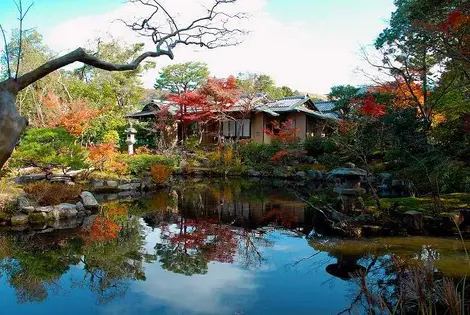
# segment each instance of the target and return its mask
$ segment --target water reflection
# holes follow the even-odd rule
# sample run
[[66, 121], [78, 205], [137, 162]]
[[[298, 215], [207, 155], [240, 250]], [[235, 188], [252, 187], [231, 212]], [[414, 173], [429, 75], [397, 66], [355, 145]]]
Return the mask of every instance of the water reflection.
[[323, 314], [335, 314], [341, 311], [364, 313], [386, 313], [398, 303], [415, 300], [411, 279], [417, 279], [413, 263], [432, 261], [432, 267], [420, 270], [419, 278], [442, 280], [442, 273], [459, 278], [470, 271], [461, 263], [465, 256], [464, 246], [459, 240], [423, 238], [395, 238], [351, 241], [335, 239], [306, 237], [311, 230], [312, 215], [288, 188], [261, 186], [256, 183], [199, 182], [163, 191], [137, 201], [108, 202], [87, 228], [42, 233], [0, 234], [0, 292], [4, 298], [0, 299], [0, 307], [22, 314], [34, 314], [64, 312], [71, 314], [136, 314], [280, 314], [305, 312]]

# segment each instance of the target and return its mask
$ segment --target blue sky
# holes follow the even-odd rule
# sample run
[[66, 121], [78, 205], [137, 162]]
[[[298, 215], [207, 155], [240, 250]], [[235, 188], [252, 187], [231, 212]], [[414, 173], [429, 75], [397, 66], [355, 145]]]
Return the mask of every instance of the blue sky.
[[[302, 91], [327, 93], [330, 86], [338, 84], [361, 84], [365, 78], [357, 78], [353, 68], [361, 64], [358, 52], [361, 46], [372, 44], [374, 39], [384, 27], [394, 8], [392, 0], [240, 0], [262, 8], [262, 14], [254, 21], [255, 35], [242, 46], [237, 48], [221, 50], [215, 54], [211, 52], [194, 54], [185, 52], [177, 55], [176, 62], [198, 59], [208, 62], [214, 75], [221, 76], [244, 71], [261, 72], [272, 75], [280, 85], [286, 84]], [[91, 39], [96, 32], [92, 25], [106, 25], [104, 21], [124, 10], [124, 0], [35, 0], [25, 24], [26, 28], [35, 27], [45, 35], [45, 39], [52, 49], [63, 51], [82, 44], [85, 39]], [[8, 30], [17, 26], [15, 7], [12, 0], [0, 0], [0, 22]], [[280, 52], [283, 45], [298, 45], [295, 59]], [[173, 0], [173, 4], [185, 8], [185, 2], [195, 0]], [[157, 74], [148, 74], [147, 82], [149, 87]], [[229, 63], [221, 59], [222, 55], [237, 61]], [[297, 74], [293, 69], [303, 68], [303, 74]], [[23, 0], [26, 7], [32, 0]], [[121, 35], [111, 31], [113, 36]]]

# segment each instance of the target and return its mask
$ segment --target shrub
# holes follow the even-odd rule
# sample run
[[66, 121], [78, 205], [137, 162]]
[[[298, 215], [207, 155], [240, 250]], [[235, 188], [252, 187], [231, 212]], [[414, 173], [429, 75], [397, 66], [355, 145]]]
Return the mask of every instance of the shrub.
[[28, 130], [22, 138], [19, 146], [12, 156], [12, 161], [11, 165], [20, 167], [29, 166], [33, 166], [41, 168], [44, 172], [50, 172], [50, 168], [60, 168], [64, 171], [71, 169], [76, 169], [83, 168], [87, 166], [85, 162], [86, 152], [80, 145], [76, 144], [76, 139], [62, 127], [56, 128], [33, 128]]
[[97, 168], [102, 171], [106, 167], [113, 161], [117, 154], [114, 142], [108, 143], [102, 143], [97, 145], [93, 145], [89, 147], [89, 153], [88, 157], [91, 161], [93, 165]]
[[150, 171], [150, 167], [155, 164], [161, 164], [166, 165], [171, 167], [175, 167], [179, 164], [179, 160], [175, 157], [167, 157], [160, 155], [141, 154], [139, 155], [131, 156], [128, 160], [129, 171], [133, 174], [139, 175], [143, 175], [146, 171]]
[[157, 164], [159, 165], [152, 165], [150, 169], [152, 180], [153, 178], [154, 182], [160, 185], [165, 183], [168, 179], [172, 173], [172, 169], [167, 165]]
[[270, 161], [273, 156], [280, 150], [280, 145], [277, 143], [268, 144], [253, 142], [251, 142], [244, 145], [240, 145], [239, 151], [243, 162], [247, 165], [254, 166], [260, 164], [264, 164]]
[[304, 148], [308, 151], [308, 155], [311, 156], [317, 157], [324, 154], [329, 154], [335, 152], [337, 149], [336, 143], [331, 139], [330, 138], [318, 137], [308, 137], [304, 142]]
[[233, 161], [233, 150], [232, 146], [228, 146], [224, 151], [223, 158], [224, 164], [227, 165], [231, 165]]
[[118, 144], [120, 140], [120, 137], [118, 131], [114, 130], [110, 130], [106, 132], [103, 137], [103, 142], [105, 143], [109, 143]]
[[27, 193], [28, 197], [35, 201], [38, 205], [44, 206], [55, 205], [66, 202], [72, 202], [79, 198], [82, 188], [78, 185], [69, 185], [42, 181], [29, 184], [24, 186], [24, 191]]

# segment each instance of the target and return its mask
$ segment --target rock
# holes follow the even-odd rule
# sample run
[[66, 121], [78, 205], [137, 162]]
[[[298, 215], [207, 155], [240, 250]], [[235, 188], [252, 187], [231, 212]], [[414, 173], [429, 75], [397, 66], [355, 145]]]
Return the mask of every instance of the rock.
[[23, 225], [19, 225], [13, 226], [11, 227], [11, 231], [20, 232], [22, 232], [28, 229], [29, 227], [29, 225], [25, 224], [21, 224]]
[[131, 179], [131, 183], [135, 183], [133, 184], [139, 183], [140, 185], [141, 181], [141, 180], [136, 178], [132, 178], [134, 179]]
[[22, 211], [23, 208], [31, 206], [30, 201], [25, 197], [27, 196], [22, 195], [17, 198], [17, 209], [21, 211]]
[[85, 191], [81, 193], [81, 201], [85, 208], [86, 209], [94, 209], [98, 208], [99, 205], [93, 194], [87, 191]]
[[104, 187], [104, 182], [102, 181], [92, 181], [91, 184], [91, 186], [95, 188], [99, 188]]
[[29, 217], [27, 215], [23, 214], [16, 214], [11, 217], [11, 222], [12, 226], [27, 225], [29, 221]]
[[302, 171], [300, 171], [296, 173], [295, 176], [298, 177], [302, 178], [306, 177], [307, 173], [306, 175], [306, 172]]
[[53, 229], [55, 228], [47, 228], [43, 229], [39, 231], [38, 231], [35, 233], [42, 234], [49, 233], [55, 230]]
[[119, 182], [119, 184], [128, 184], [132, 182], [128, 179], [120, 179]]
[[77, 217], [79, 218], [83, 218], [87, 216], [86, 215], [85, 211], [81, 211], [77, 213]]
[[411, 210], [404, 213], [403, 222], [409, 234], [422, 234], [424, 230], [424, 217], [422, 213], [418, 211], [412, 210]]
[[106, 196], [106, 200], [110, 201], [119, 199], [119, 198], [118, 194], [109, 194], [107, 195]]
[[72, 218], [77, 217], [78, 212], [75, 205], [73, 204], [68, 204], [64, 203], [55, 207], [54, 211], [56, 211], [54, 214], [55, 218], [60, 220], [64, 219], [68, 219]]
[[22, 212], [26, 214], [32, 213], [36, 211], [35, 207], [31, 206], [27, 206], [29, 207], [24, 207], [21, 209], [21, 213]]
[[79, 227], [81, 225], [82, 221], [80, 218], [70, 218], [72, 219], [61, 221], [56, 221], [52, 224], [52, 228], [57, 229], [55, 230], [71, 229]]
[[119, 184], [118, 189], [122, 191], [135, 190], [139, 189], [141, 186], [141, 184], [139, 183], [132, 183], [128, 184], [120, 185]]
[[356, 168], [356, 165], [355, 164], [351, 162], [347, 162], [346, 164], [345, 162], [345, 167], [348, 168]]
[[48, 217], [47, 213], [43, 212], [34, 212], [36, 213], [31, 213], [29, 216], [29, 222], [32, 224], [43, 224], [47, 221]]
[[85, 208], [82, 202], [77, 202], [75, 205], [76, 210], [79, 212], [84, 212], [85, 210]]
[[248, 176], [256, 177], [260, 177], [261, 176], [261, 172], [253, 170], [254, 169], [248, 169], [247, 172]]
[[108, 187], [117, 188], [119, 185], [120, 184], [116, 181], [106, 181], [106, 186]]
[[53, 211], [54, 207], [52, 206], [48, 206], [44, 207], [39, 207], [35, 209], [35, 212], [41, 212], [48, 213], [52, 211]]
[[82, 225], [84, 227], [90, 227], [93, 223], [94, 221], [97, 217], [97, 215], [91, 215], [85, 218], [84, 219]]
[[10, 222], [12, 215], [8, 213], [4, 212], [0, 212], [0, 222]]

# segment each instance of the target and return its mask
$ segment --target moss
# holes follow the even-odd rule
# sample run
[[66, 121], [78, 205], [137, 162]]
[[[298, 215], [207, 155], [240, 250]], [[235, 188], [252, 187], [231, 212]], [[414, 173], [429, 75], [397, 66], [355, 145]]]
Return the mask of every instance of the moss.
[[[410, 210], [414, 210], [422, 212], [425, 214], [433, 214], [436, 210], [436, 206], [432, 197], [428, 196], [424, 197], [415, 197], [393, 198], [381, 198], [381, 204], [382, 208], [391, 208], [396, 207], [397, 210], [403, 212]], [[470, 193], [452, 193], [454, 194], [441, 195], [441, 204], [440, 213], [450, 213], [459, 208], [470, 208]], [[370, 198], [366, 200], [366, 207], [372, 212], [377, 212], [375, 201]]]

